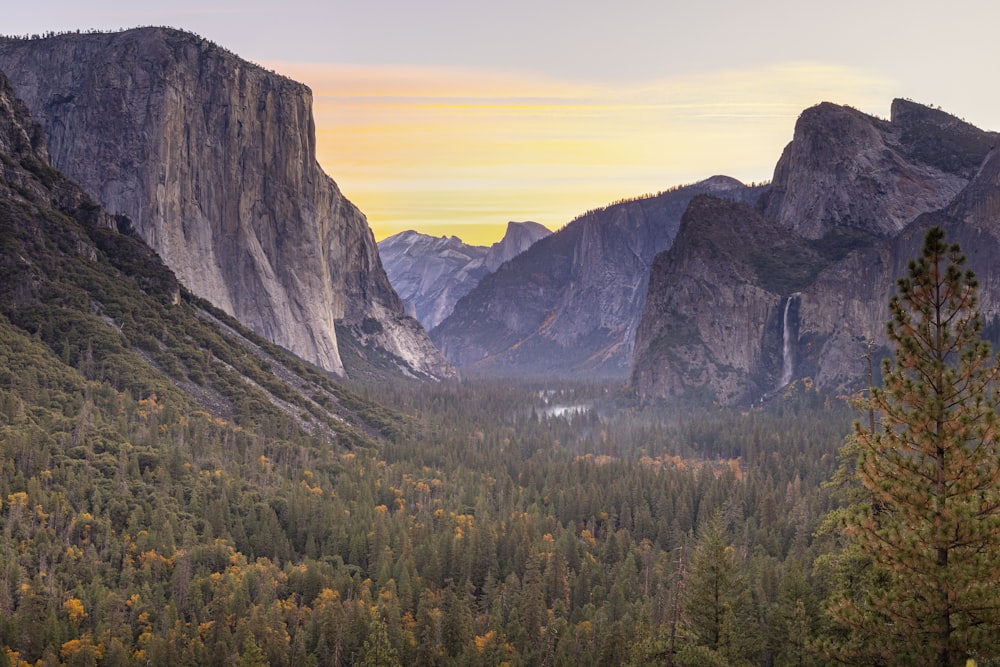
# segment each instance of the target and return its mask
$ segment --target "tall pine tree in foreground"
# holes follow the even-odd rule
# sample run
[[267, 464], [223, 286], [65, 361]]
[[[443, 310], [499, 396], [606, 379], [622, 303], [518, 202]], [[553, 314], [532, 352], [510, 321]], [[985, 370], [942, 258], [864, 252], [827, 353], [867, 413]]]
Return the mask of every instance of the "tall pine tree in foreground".
[[921, 257], [910, 262], [908, 276], [899, 280], [897, 293], [890, 301], [889, 341], [895, 348], [895, 360], [884, 362], [884, 387], [871, 389], [869, 403], [882, 422], [871, 429], [858, 423], [844, 450], [863, 489], [862, 500], [840, 515], [849, 544], [844, 562], [870, 563], [871, 569], [862, 576], [850, 575], [854, 583], [834, 595], [829, 608], [834, 621], [845, 629], [833, 653], [842, 659], [890, 664], [964, 665], [968, 658], [986, 660], [1000, 656], [1000, 453], [998, 425], [997, 363], [980, 335], [982, 324], [977, 308], [977, 282], [971, 271], [963, 271], [964, 258], [958, 246], [946, 243], [940, 227], [928, 231]]

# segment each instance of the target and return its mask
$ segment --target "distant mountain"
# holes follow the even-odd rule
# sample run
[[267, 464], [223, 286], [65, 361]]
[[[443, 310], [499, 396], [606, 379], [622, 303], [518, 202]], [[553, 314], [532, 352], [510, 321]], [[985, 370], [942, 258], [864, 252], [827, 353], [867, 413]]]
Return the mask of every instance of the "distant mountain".
[[739, 201], [755, 201], [759, 191], [731, 178], [718, 176], [657, 195], [620, 203], [585, 214], [552, 235], [541, 240], [485, 278], [455, 305], [454, 312], [431, 331], [431, 336], [452, 363], [474, 374], [627, 377], [633, 342], [647, 288], [649, 269], [656, 254], [672, 244], [683, 212], [693, 197], [709, 192]]
[[136, 442], [122, 426], [137, 408], [168, 409], [172, 424], [204, 423], [206, 429], [267, 427], [283, 434], [300, 433], [313, 443], [335, 443], [343, 447], [369, 445], [404, 422], [349, 391], [295, 357], [255, 335], [228, 316], [187, 291], [165, 264], [134, 232], [128, 218], [108, 214], [79, 187], [51, 166], [42, 128], [32, 122], [25, 105], [16, 98], [6, 78], [0, 72], [0, 402], [17, 408], [3, 417], [3, 437], [8, 445], [28, 432], [33, 461], [56, 467], [74, 459], [85, 459], [100, 468], [115, 451], [105, 482], [114, 477], [114, 471], [141, 456], [154, 468], [161, 453]]
[[268, 340], [329, 371], [345, 374], [345, 359], [377, 365], [390, 372], [423, 377], [449, 377], [454, 373], [415, 320], [407, 316], [382, 269], [375, 242], [364, 216], [344, 196], [316, 162], [311, 90], [303, 85], [260, 68], [195, 35], [170, 29], [144, 28], [109, 34], [65, 34], [39, 39], [0, 38], [0, 65], [47, 135], [54, 165], [83, 186], [106, 210], [128, 216], [139, 234], [194, 293], [208, 300]]
[[489, 247], [468, 245], [455, 236], [432, 237], [410, 230], [389, 237], [378, 243], [379, 252], [390, 282], [418, 320], [429, 331], [450, 314], [456, 302], [478, 284], [482, 277], [496, 270], [501, 265], [524, 251], [540, 239], [552, 233], [539, 223], [530, 222], [509, 222], [504, 237]]
[[685, 213], [673, 246], [655, 259], [632, 364], [631, 383], [645, 400], [693, 399], [746, 404], [760, 400], [798, 378], [808, 377], [826, 389], [847, 389], [867, 382], [867, 346], [873, 340], [875, 362], [889, 354], [884, 333], [888, 299], [910, 259], [918, 255], [925, 229], [934, 223], [945, 227], [948, 240], [960, 243], [982, 284], [980, 307], [989, 323], [1000, 317], [1000, 279], [995, 266], [1000, 253], [1000, 160], [995, 133], [983, 131], [941, 111], [903, 100], [894, 100], [889, 121], [826, 102], [805, 111], [798, 120], [793, 139], [777, 163], [773, 181], [753, 207], [709, 197], [696, 198]]
[[483, 265], [489, 273], [495, 272], [500, 266], [516, 257], [527, 250], [538, 241], [552, 234], [551, 230], [540, 224], [532, 221], [518, 222], [510, 221], [504, 235], [501, 240], [492, 244], [487, 251], [483, 261]]
[[485, 247], [466, 244], [456, 236], [431, 236], [408, 230], [382, 240], [378, 244], [381, 260], [390, 282], [406, 306], [408, 312], [429, 330], [449, 314], [456, 301], [474, 287], [486, 272], [481, 262], [487, 251]]

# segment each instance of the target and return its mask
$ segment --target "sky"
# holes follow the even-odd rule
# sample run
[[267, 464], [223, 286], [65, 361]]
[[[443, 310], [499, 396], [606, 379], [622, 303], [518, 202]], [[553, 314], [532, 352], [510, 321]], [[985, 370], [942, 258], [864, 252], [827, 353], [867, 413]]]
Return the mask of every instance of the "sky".
[[992, 0], [837, 0], [718, 0], [712, 2], [661, 0], [506, 0], [500, 3], [471, 0], [270, 0], [36, 0], [3, 9], [0, 33], [18, 35], [81, 29], [115, 30], [143, 25], [165, 25], [195, 32], [250, 60], [307, 84], [313, 89], [319, 163], [366, 215], [377, 239], [411, 228], [433, 235], [454, 234], [471, 243], [488, 244], [499, 239], [509, 220], [533, 220], [555, 230], [590, 209], [723, 173], [748, 183], [768, 180], [802, 110], [826, 100], [887, 118], [892, 98], [901, 97], [940, 107], [984, 129], [1000, 131], [1000, 87], [994, 83], [1000, 58], [1000, 4]]

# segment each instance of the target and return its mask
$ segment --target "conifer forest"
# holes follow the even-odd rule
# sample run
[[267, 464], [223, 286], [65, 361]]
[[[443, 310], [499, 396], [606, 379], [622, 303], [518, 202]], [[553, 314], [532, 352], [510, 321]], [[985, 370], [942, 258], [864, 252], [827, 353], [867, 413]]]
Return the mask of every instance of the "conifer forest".
[[[639, 405], [628, 391], [614, 384], [524, 384], [497, 381], [354, 383], [338, 395], [366, 417], [364, 425], [321, 431], [259, 403], [250, 389], [227, 419], [197, 407], [118, 343], [82, 345], [71, 333], [87, 322], [72, 309], [52, 310], [41, 326], [26, 325], [26, 312], [8, 309], [0, 327], [0, 666], [250, 665], [449, 665], [676, 665], [997, 664], [1000, 626], [1000, 540], [995, 361], [979, 336], [974, 277], [961, 271], [961, 253], [933, 234], [886, 313], [897, 356], [885, 362], [877, 390], [830, 396], [801, 379], [753, 410]], [[163, 321], [135, 318], [135, 330], [166, 340]], [[191, 352], [185, 367], [226, 351], [220, 344], [212, 353]], [[186, 293], [176, 309], [208, 308]], [[224, 375], [202, 380], [223, 387]]]

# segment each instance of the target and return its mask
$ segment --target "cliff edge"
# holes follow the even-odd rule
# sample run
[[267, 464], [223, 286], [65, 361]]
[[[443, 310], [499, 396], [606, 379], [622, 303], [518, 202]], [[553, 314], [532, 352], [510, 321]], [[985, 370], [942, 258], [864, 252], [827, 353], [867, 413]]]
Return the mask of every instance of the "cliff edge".
[[171, 29], [143, 28], [118, 33], [66, 34], [39, 39], [0, 39], [0, 66], [47, 135], [53, 164], [84, 187], [108, 212], [129, 216], [138, 232], [190, 290], [226, 311], [268, 340], [335, 374], [346, 374], [335, 326], [349, 327], [362, 347], [385, 352], [403, 374], [444, 377], [454, 373], [417, 322], [408, 316], [385, 276], [367, 220], [317, 164], [311, 90], [307, 87], [248, 62], [196, 35]]

